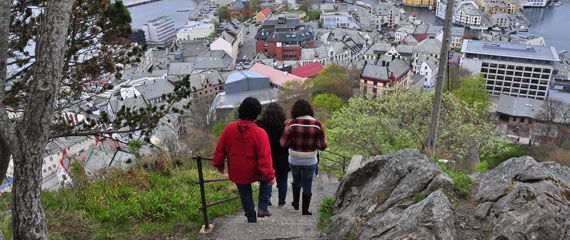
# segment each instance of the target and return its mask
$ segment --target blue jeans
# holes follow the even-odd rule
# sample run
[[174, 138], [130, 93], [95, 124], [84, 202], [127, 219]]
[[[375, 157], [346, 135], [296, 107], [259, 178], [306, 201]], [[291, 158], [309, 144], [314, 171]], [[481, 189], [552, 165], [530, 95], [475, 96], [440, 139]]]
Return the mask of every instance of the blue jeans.
[[277, 174], [275, 175], [277, 184], [278, 192], [278, 204], [285, 205], [286, 203], [285, 199], [286, 199], [288, 183], [287, 181], [288, 179], [288, 172], [287, 172], [283, 174]]
[[315, 172], [316, 166], [316, 164], [312, 165], [305, 166], [301, 165], [296, 165], [290, 164], [290, 166], [293, 178], [292, 186], [298, 188], [298, 187], [302, 187], [303, 193], [306, 194], [312, 194], [312, 188], [313, 176]]
[[[249, 222], [256, 222], [256, 213], [254, 208], [254, 204], [251, 184], [236, 184], [240, 197], [241, 202], [246, 216]], [[258, 209], [266, 211], [268, 206], [269, 200], [271, 196], [272, 186], [267, 184], [271, 181], [267, 180], [261, 180], [259, 183]]]

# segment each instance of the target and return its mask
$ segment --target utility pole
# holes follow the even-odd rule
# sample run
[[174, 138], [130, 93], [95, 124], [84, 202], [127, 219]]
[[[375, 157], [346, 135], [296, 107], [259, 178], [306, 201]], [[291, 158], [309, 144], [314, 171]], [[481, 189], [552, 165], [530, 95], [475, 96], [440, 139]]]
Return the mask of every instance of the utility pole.
[[445, 23], [442, 41], [440, 56], [435, 93], [433, 104], [432, 119], [430, 126], [430, 131], [426, 141], [429, 153], [433, 157], [435, 154], [436, 143], [437, 137], [437, 131], [439, 123], [440, 114], [441, 106], [442, 94], [444, 82], [445, 71], [447, 67], [448, 63], [448, 57], [450, 42], [450, 34], [452, 26], [453, 10], [454, 4], [454, 0], [447, 0], [446, 12], [445, 17]]

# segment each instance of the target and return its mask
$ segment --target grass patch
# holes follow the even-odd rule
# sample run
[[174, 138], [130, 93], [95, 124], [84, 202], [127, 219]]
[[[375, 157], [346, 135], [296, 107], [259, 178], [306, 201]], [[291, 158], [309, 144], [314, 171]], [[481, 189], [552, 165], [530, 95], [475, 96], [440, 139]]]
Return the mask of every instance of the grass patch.
[[481, 162], [487, 162], [488, 166], [487, 165], [488, 169], [492, 169], [494, 168], [503, 162], [511, 158], [516, 157], [520, 157], [526, 155], [528, 155], [528, 150], [524, 149], [519, 145], [515, 144], [507, 144], [501, 148], [498, 152], [498, 154], [492, 155], [491, 156], [491, 157], [486, 158]]
[[455, 185], [455, 192], [461, 197], [467, 197], [471, 195], [471, 189], [474, 183], [474, 182], [470, 177], [470, 176], [464, 173], [459, 171], [460, 172], [454, 172], [451, 177], [454, 181]]
[[323, 230], [329, 232], [332, 227], [331, 219], [332, 213], [332, 209], [335, 202], [335, 199], [331, 197], [328, 197], [324, 198], [319, 208], [318, 209], [320, 215], [318, 225], [319, 228]]
[[[181, 166], [181, 167], [158, 173], [153, 171], [137, 168], [109, 173], [106, 177], [80, 187], [66, 188], [58, 191], [41, 193], [46, 215], [50, 236], [63, 236], [75, 239], [134, 239], [143, 238], [160, 239], [166, 236], [175, 236], [179, 238], [196, 235], [203, 223], [203, 217], [198, 209], [201, 204], [199, 186], [195, 182], [198, 178], [196, 170], [191, 166]], [[206, 195], [208, 203], [235, 196], [235, 185], [229, 181], [206, 184]], [[208, 215], [210, 219], [234, 214], [240, 207], [240, 201], [232, 201], [223, 204], [208, 208]], [[212, 169], [206, 167], [204, 174], [205, 179], [225, 178]], [[6, 217], [1, 217], [0, 222], [5, 233], [11, 228], [11, 221]], [[9, 194], [4, 197], [10, 199]]]
[[425, 199], [428, 195], [429, 194], [417, 194], [414, 198], [414, 203], [418, 203]]
[[480, 162], [480, 163], [476, 165], [476, 171], [480, 172], [484, 172], [488, 170], [488, 165], [487, 161], [484, 161]]

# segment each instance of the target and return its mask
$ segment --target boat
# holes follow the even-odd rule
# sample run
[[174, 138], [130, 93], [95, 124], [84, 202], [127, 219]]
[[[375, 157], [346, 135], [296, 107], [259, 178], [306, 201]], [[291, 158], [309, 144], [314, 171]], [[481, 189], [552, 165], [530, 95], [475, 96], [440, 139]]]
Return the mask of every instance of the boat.
[[176, 12], [187, 12], [191, 10], [189, 9], [180, 9], [176, 10]]
[[410, 15], [409, 18], [410, 21], [413, 22], [417, 19], [417, 15], [414, 13]]
[[405, 14], [405, 10], [402, 8], [401, 7], [400, 12], [401, 14]]

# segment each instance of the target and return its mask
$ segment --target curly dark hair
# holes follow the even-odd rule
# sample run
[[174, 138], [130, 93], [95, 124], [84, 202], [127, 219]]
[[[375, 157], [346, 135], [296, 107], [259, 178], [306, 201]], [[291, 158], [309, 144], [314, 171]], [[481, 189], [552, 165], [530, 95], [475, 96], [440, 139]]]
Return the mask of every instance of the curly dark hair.
[[300, 99], [295, 102], [290, 111], [291, 117], [292, 119], [302, 116], [309, 115], [314, 118], [314, 111], [312, 105], [307, 100], [303, 99]]
[[261, 115], [260, 120], [262, 122], [268, 125], [277, 125], [282, 124], [285, 122], [286, 118], [286, 114], [283, 108], [280, 104], [276, 103], [269, 103], [264, 109]]
[[238, 108], [238, 115], [240, 120], [248, 120], [252, 121], [256, 119], [257, 117], [261, 112], [262, 107], [259, 101], [256, 98], [250, 97], [245, 98]]

